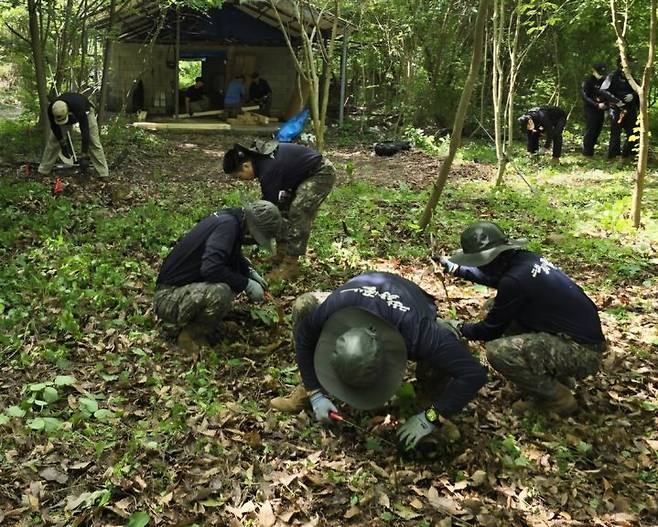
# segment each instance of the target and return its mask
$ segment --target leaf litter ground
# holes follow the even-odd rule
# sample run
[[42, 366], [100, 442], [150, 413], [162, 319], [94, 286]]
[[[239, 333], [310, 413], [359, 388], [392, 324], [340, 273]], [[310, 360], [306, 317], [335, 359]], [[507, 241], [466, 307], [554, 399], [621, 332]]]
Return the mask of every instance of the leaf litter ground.
[[[490, 192], [491, 166], [462, 160], [456, 167], [431, 229], [440, 251], [455, 249], [462, 226], [479, 217], [491, 218], [531, 240], [531, 246], [548, 255], [579, 281], [599, 305], [610, 347], [602, 373], [579, 384], [580, 413], [566, 421], [536, 414], [518, 416], [508, 410], [518, 395], [491, 370], [489, 384], [454, 422], [462, 437], [440, 437], [435, 447], [402, 459], [385, 441], [394, 439], [395, 420], [416, 410], [408, 390], [384, 411], [366, 414], [342, 410], [346, 417], [363, 429], [318, 427], [307, 412], [284, 416], [268, 409], [269, 398], [288, 392], [297, 381], [288, 322], [293, 299], [303, 291], [332, 288], [364, 269], [390, 270], [412, 279], [436, 296], [442, 316], [475, 319], [490, 290], [440, 276], [428, 259], [428, 240], [415, 226], [439, 162], [415, 150], [390, 158], [373, 158], [368, 147], [329, 148], [329, 156], [339, 168], [339, 185], [318, 218], [301, 280], [273, 285], [274, 301], [257, 307], [240, 298], [223, 326], [220, 342], [197, 357], [186, 356], [175, 346], [172, 331], [155, 323], [150, 302], [159, 264], [177, 238], [206, 213], [226, 203], [236, 204], [241, 186], [220, 173], [219, 164], [229, 140], [175, 136], [161, 143], [159, 152], [131, 152], [110, 185], [67, 183], [63, 196], [54, 200], [41, 182], [23, 182], [10, 170], [2, 178], [14, 188], [3, 197], [8, 287], [0, 307], [7, 320], [16, 320], [2, 342], [0, 520], [9, 525], [301, 525], [600, 525], [604, 526], [651, 525], [658, 521], [658, 401], [656, 311], [655, 239], [623, 229], [623, 215], [614, 211], [631, 173], [584, 167], [574, 158], [558, 171], [540, 164], [520, 166], [540, 193], [532, 194], [510, 174], [511, 190]], [[594, 195], [591, 186], [604, 182], [612, 190]], [[255, 253], [252, 259], [267, 270], [269, 261]], [[649, 188], [647, 200], [655, 205], [655, 189]], [[483, 347], [474, 344], [473, 351], [483, 357]]]

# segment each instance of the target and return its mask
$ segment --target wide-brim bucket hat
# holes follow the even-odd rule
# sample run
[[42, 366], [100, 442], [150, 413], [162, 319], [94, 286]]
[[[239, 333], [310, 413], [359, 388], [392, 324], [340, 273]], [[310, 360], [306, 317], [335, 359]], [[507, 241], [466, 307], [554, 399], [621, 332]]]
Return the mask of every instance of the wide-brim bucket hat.
[[[362, 308], [356, 307], [348, 307], [335, 312], [325, 323], [315, 349], [314, 366], [319, 382], [328, 393], [357, 409], [368, 410], [383, 406], [398, 390], [404, 377], [407, 358], [407, 349], [404, 339], [398, 330], [384, 319]], [[378, 364], [378, 374], [372, 381], [365, 385], [359, 381], [356, 367], [353, 372], [343, 371], [338, 359], [337, 343], [345, 334], [357, 328], [364, 328], [373, 334], [376, 340]]]
[[466, 228], [461, 235], [461, 245], [462, 249], [457, 251], [450, 256], [450, 260], [459, 265], [474, 267], [478, 267], [486, 265], [492, 262], [497, 256], [506, 251], [511, 250], [524, 249], [527, 245], [527, 240], [523, 239], [508, 239], [500, 227], [493, 223], [489, 222], [478, 222]]

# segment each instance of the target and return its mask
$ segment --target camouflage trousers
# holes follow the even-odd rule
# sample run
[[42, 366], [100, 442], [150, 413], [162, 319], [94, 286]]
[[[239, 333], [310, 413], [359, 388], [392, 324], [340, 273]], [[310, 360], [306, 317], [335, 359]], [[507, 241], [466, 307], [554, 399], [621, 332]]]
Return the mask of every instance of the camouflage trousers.
[[226, 283], [214, 283], [200, 282], [185, 285], [180, 287], [163, 285], [158, 287], [154, 300], [156, 314], [163, 321], [180, 326], [195, 324], [199, 330], [215, 331], [221, 321], [230, 309], [234, 294]]
[[292, 317], [293, 339], [300, 322], [317, 307], [324, 302], [331, 293], [329, 292], [309, 292], [301, 295], [296, 298], [293, 304], [292, 313]]
[[602, 355], [606, 345], [587, 345], [579, 343], [566, 336], [552, 334], [541, 332], [535, 332], [506, 336], [486, 343], [486, 350], [488, 361], [493, 368], [522, 391], [540, 400], [552, 400], [555, 396], [555, 392], [558, 381], [568, 385], [570, 378], [580, 379], [596, 373], [599, 369]]
[[323, 159], [322, 164], [307, 180], [300, 184], [288, 211], [284, 216], [284, 222], [279, 242], [287, 243], [287, 254], [291, 256], [301, 256], [305, 254], [313, 222], [322, 203], [326, 198], [335, 184], [336, 176], [335, 168], [330, 161]]

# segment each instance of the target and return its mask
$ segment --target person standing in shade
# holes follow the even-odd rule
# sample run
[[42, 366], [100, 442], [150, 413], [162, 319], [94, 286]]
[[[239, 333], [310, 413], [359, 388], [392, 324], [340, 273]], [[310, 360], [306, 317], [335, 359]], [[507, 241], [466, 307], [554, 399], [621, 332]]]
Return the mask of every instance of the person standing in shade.
[[227, 118], [234, 118], [240, 115], [242, 103], [245, 97], [244, 75], [236, 75], [229, 83], [228, 87], [227, 87], [224, 99], [224, 109]]
[[81, 170], [86, 172], [91, 162], [100, 179], [107, 179], [109, 175], [109, 170], [101, 142], [95, 109], [86, 96], [78, 93], [68, 92], [60, 95], [49, 105], [47, 111], [50, 127], [50, 131], [38, 170], [41, 175], [49, 175], [57, 161], [60, 151], [67, 157], [71, 157], [71, 150], [72, 146], [69, 142], [70, 134], [73, 124], [79, 123], [82, 146], [78, 161]]
[[293, 279], [300, 274], [299, 258], [305, 255], [313, 222], [321, 205], [329, 194], [335, 183], [336, 175], [335, 169], [331, 162], [315, 150], [305, 146], [272, 140], [270, 141], [256, 141], [250, 149], [238, 144], [225, 153], [223, 164], [224, 172], [243, 180], [257, 179], [261, 185], [262, 198], [276, 204], [283, 213], [283, 228], [277, 239], [279, 248], [278, 252], [280, 267], [271, 276], [276, 279]]
[[594, 65], [591, 73], [583, 83], [581, 89], [581, 94], [584, 104], [584, 111], [586, 123], [582, 146], [582, 154], [587, 157], [592, 157], [594, 153], [594, 149], [602, 129], [605, 118], [605, 111], [608, 107], [607, 103], [600, 94], [600, 88], [606, 74], [606, 66], [602, 63], [598, 63]]
[[526, 133], [527, 139], [527, 151], [532, 154], [538, 153], [539, 147], [540, 135], [545, 135], [545, 149], [550, 148], [552, 143], [552, 164], [559, 164], [562, 150], [563, 132], [567, 118], [566, 113], [560, 108], [553, 106], [543, 106], [532, 108], [525, 114], [518, 119], [521, 129]]
[[[489, 222], [478, 222], [467, 227], [461, 234], [461, 249], [448, 258], [442, 257], [441, 262], [445, 271], [458, 277], [497, 289], [497, 294], [484, 320], [473, 323], [450, 321], [465, 340], [485, 341], [487, 357], [491, 366], [526, 395], [534, 399], [536, 406], [543, 410], [565, 416], [577, 411], [578, 404], [569, 387], [573, 379], [580, 379], [597, 373], [606, 346], [596, 305], [571, 278], [545, 258], [525, 249], [526, 240], [510, 240], [496, 224]], [[519, 401], [514, 408], [525, 411], [531, 404], [527, 401]]]
[[[639, 141], [638, 134], [634, 134], [634, 129], [637, 125], [637, 119], [639, 107], [639, 96], [630, 85], [623, 71], [620, 57], [617, 63], [617, 69], [609, 74], [601, 84], [600, 93], [610, 104], [610, 138], [608, 152], [608, 159], [613, 160], [621, 155], [622, 159], [630, 159]], [[621, 135], [622, 129], [625, 133], [626, 137], [623, 150], [621, 146]], [[633, 63], [633, 59], [629, 58], [629, 63]]]
[[271, 406], [281, 411], [298, 412], [310, 403], [317, 421], [328, 425], [337, 409], [330, 397], [336, 398], [359, 410], [370, 410], [384, 406], [396, 393], [404, 378], [408, 361], [416, 362], [417, 404], [423, 410], [407, 419], [396, 431], [401, 447], [412, 450], [424, 438], [443, 425], [443, 420], [461, 411], [474, 397], [487, 380], [487, 372], [458, 338], [450, 325], [438, 318], [434, 298], [413, 282], [392, 273], [370, 272], [354, 277], [331, 293], [305, 293], [295, 300], [292, 317], [296, 360], [303, 383], [288, 396], [272, 399]]
[[251, 78], [252, 78], [249, 90], [249, 99], [259, 105], [259, 113], [266, 116], [270, 116], [272, 101], [272, 91], [268, 82], [264, 79], [260, 77], [258, 72], [254, 72]]
[[266, 250], [274, 251], [275, 236], [281, 226], [281, 215], [274, 204], [264, 201], [256, 201], [239, 208], [229, 208], [220, 210], [205, 217], [177, 243], [165, 260], [158, 276], [154, 301], [156, 314], [162, 320], [180, 327], [178, 344], [188, 352], [196, 353], [219, 328], [219, 323], [230, 309], [234, 296], [244, 291], [252, 301], [262, 301], [267, 284], [242, 254], [241, 247], [253, 239]]
[[190, 117], [196, 112], [201, 112], [209, 109], [209, 99], [205, 92], [205, 84], [202, 77], [196, 77], [194, 85], [189, 86], [185, 92], [185, 105], [186, 111]]

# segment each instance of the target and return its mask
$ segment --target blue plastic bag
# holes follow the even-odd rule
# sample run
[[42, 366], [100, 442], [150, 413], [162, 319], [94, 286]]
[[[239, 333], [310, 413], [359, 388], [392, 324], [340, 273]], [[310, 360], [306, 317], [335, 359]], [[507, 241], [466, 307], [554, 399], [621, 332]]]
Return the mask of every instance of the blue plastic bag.
[[303, 132], [306, 121], [310, 114], [309, 109], [304, 109], [284, 123], [278, 131], [277, 130], [276, 139], [280, 142], [290, 143], [294, 140]]

